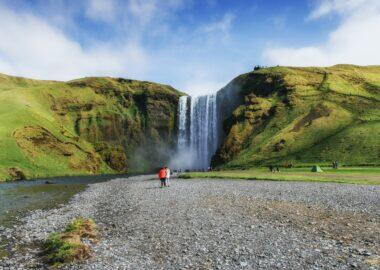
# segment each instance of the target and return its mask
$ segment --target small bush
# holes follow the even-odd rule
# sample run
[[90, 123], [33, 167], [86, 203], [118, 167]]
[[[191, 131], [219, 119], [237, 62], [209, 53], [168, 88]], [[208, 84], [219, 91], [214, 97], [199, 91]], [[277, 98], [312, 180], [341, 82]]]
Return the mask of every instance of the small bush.
[[43, 253], [45, 261], [49, 264], [55, 266], [62, 264], [69, 263], [75, 261], [81, 261], [86, 259], [90, 257], [91, 252], [90, 247], [83, 243], [82, 241], [85, 237], [93, 242], [97, 242], [97, 237], [96, 226], [93, 220], [89, 219], [79, 218], [75, 219], [68, 225], [63, 233], [53, 233], [49, 235], [44, 244], [44, 249]]

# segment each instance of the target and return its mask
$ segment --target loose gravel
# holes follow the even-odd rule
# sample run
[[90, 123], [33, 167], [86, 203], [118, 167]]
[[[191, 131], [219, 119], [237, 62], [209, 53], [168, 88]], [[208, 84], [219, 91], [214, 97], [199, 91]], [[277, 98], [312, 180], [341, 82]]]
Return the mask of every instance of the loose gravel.
[[15, 269], [46, 268], [39, 255], [40, 242], [50, 233], [61, 230], [74, 218], [80, 216], [93, 218], [100, 228], [100, 242], [92, 246], [93, 257], [84, 263], [75, 263], [62, 267], [68, 269], [354, 269], [380, 269], [380, 187], [339, 184], [263, 181], [199, 179], [173, 180], [170, 188], [160, 189], [158, 181], [151, 176], [139, 176], [112, 180], [108, 182], [93, 184], [73, 198], [69, 204], [47, 211], [36, 211], [22, 220], [21, 225], [8, 229], [0, 228], [0, 237], [10, 240], [10, 256], [0, 260], [0, 269]]

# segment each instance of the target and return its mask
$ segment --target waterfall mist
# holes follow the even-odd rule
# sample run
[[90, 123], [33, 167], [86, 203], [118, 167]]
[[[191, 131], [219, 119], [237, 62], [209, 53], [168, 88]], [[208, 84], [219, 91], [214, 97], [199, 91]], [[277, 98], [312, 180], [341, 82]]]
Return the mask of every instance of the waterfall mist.
[[177, 152], [171, 162], [171, 167], [185, 169], [204, 169], [209, 167], [212, 155], [214, 154], [218, 146], [218, 129], [217, 106], [217, 98], [216, 94], [193, 97], [184, 96], [180, 97], [178, 109], [178, 137]]

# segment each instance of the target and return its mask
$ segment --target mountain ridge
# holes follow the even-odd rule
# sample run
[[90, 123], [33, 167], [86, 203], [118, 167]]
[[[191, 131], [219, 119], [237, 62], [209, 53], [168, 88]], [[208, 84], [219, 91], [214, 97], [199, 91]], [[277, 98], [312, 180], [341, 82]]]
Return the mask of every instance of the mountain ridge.
[[[44, 81], [5, 75], [1, 74], [0, 79], [0, 149], [0, 179], [5, 180], [70, 175], [80, 175], [142, 171], [149, 171], [170, 159], [169, 153], [174, 150], [176, 143], [176, 114], [178, 98], [183, 94], [170, 86], [149, 82], [107, 77], [87, 77], [66, 82], [56, 81]], [[164, 148], [169, 150], [164, 152]]]
[[[109, 77], [86, 77], [67, 81], [37, 80], [0, 74], [0, 174], [0, 179], [5, 180], [57, 176], [149, 171], [166, 164], [176, 150], [178, 117], [178, 98], [185, 94], [170, 86], [151, 82]], [[248, 168], [254, 166], [266, 166], [270, 164], [304, 166], [316, 163], [329, 164], [333, 159], [347, 165], [380, 165], [380, 66], [340, 65], [329, 67], [274, 67], [262, 68], [239, 75], [217, 93], [219, 112], [220, 145], [212, 160], [212, 166], [222, 169], [235, 168]]]
[[304, 165], [316, 163], [328, 164], [334, 160], [338, 160], [347, 165], [380, 165], [380, 124], [380, 66], [367, 66], [345, 65], [340, 64], [330, 67], [275, 67], [263, 68], [238, 76], [227, 85], [227, 90], [233, 87], [235, 95], [239, 95], [239, 103], [228, 116], [222, 119], [225, 138], [213, 159], [213, 165], [222, 168], [247, 168], [253, 166], [266, 166], [272, 164], [284, 165], [293, 164]]

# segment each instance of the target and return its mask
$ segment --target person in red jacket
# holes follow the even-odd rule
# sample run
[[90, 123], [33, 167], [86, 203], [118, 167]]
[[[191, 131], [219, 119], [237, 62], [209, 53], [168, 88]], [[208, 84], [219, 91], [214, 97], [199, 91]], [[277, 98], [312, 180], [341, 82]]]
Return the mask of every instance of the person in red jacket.
[[160, 169], [158, 173], [158, 176], [161, 182], [161, 186], [160, 186], [161, 188], [165, 186], [166, 182], [166, 167], [164, 167]]

